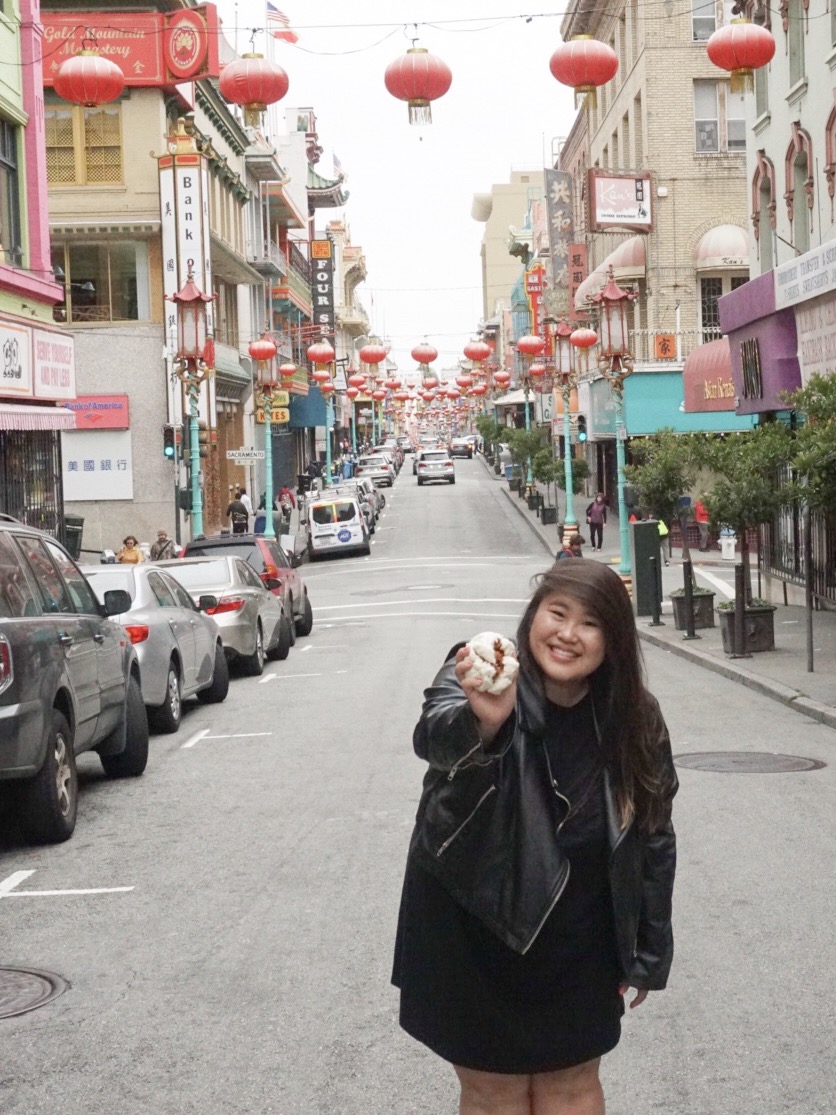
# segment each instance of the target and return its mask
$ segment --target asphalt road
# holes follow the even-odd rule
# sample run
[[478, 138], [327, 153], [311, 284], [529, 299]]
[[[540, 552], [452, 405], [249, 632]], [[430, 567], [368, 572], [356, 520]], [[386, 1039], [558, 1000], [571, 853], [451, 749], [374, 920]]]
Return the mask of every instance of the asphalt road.
[[[424, 768], [411, 752], [411, 734], [426, 684], [452, 644], [486, 628], [513, 633], [532, 576], [549, 558], [478, 461], [461, 460], [455, 486], [416, 486], [408, 463], [391, 493], [369, 558], [334, 559], [304, 568], [315, 613], [314, 632], [258, 679], [236, 678], [224, 706], [191, 706], [178, 736], [154, 736], [148, 771], [136, 782], [108, 783], [93, 756], [82, 757], [83, 786], [76, 835], [62, 847], [28, 848], [0, 834], [0, 963], [49, 969], [70, 980], [71, 990], [38, 1011], [0, 1022], [0, 1112], [4, 1115], [141, 1115], [276, 1113], [283, 1115], [446, 1115], [457, 1110], [452, 1071], [397, 1028], [397, 996], [388, 981], [403, 862]], [[670, 987], [625, 1019], [624, 1038], [604, 1066], [609, 1115], [828, 1115], [836, 1111], [833, 882], [836, 767], [806, 773], [761, 775], [682, 771], [676, 817], [681, 845], [676, 911], [677, 954]], [[834, 732], [687, 662], [649, 648], [649, 678], [668, 719], [676, 752], [729, 749], [778, 751], [836, 762]], [[34, 893], [124, 887], [105, 893]]]

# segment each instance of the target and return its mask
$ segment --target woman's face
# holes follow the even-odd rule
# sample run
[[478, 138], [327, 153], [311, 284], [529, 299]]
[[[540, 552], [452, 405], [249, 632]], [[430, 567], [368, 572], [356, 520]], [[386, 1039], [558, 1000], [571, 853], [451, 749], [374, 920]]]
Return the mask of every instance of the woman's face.
[[133, 537], [129, 537], [125, 539], [125, 545], [132, 548], [136, 545], [136, 541]]
[[530, 651], [543, 675], [547, 696], [572, 697], [583, 690], [586, 681], [603, 662], [606, 648], [604, 634], [596, 617], [574, 598], [565, 593], [557, 592], [545, 597], [535, 614], [529, 636]]

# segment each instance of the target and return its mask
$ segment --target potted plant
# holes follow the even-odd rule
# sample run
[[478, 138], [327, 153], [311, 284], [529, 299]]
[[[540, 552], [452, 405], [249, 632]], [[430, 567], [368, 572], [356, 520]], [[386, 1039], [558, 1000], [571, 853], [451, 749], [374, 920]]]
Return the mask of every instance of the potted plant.
[[551, 448], [543, 448], [532, 458], [532, 473], [535, 479], [546, 486], [546, 499], [542, 504], [539, 510], [541, 521], [544, 525], [556, 524], [558, 520], [557, 508], [551, 501], [551, 486], [556, 484], [559, 468], [562, 462], [555, 460]]
[[[519, 468], [521, 477], [525, 475], [530, 461], [543, 446], [543, 435], [539, 429], [515, 429], [509, 432], [508, 443], [512, 459]], [[536, 504], [527, 489], [527, 484], [522, 482], [518, 488], [521, 498], [529, 498], [529, 506], [531, 510], [535, 510]]]
[[[746, 652], [757, 652], [774, 650], [774, 616], [777, 606], [768, 601], [757, 598], [751, 598], [746, 605], [744, 618], [746, 637]], [[722, 643], [724, 652], [731, 654], [735, 652], [735, 600], [725, 600], [718, 605], [717, 610], [720, 620]]]
[[[698, 467], [694, 455], [696, 443], [690, 435], [677, 434], [672, 428], [665, 428], [641, 441], [631, 442], [631, 453], [634, 463], [625, 469], [626, 477], [635, 490], [641, 507], [652, 517], [662, 520], [669, 526], [678, 521], [680, 526], [683, 560], [690, 560], [690, 554], [687, 537], [687, 523], [691, 513], [690, 502], [683, 502], [683, 496], [694, 487]], [[670, 533], [667, 541], [670, 548]]]
[[[714, 601], [716, 593], [701, 586], [694, 585], [691, 590], [693, 603], [694, 627], [704, 629], [714, 627]], [[674, 623], [675, 629], [680, 631], [687, 630], [687, 614], [685, 604], [685, 588], [679, 588], [669, 594], [673, 607]]]

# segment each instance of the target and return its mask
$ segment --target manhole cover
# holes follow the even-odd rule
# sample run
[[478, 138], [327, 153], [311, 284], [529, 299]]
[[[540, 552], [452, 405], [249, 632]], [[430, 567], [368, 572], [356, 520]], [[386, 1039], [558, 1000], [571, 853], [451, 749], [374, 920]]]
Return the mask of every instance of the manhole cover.
[[49, 972], [31, 969], [0, 967], [0, 1019], [13, 1017], [41, 1007], [67, 990], [69, 983], [60, 976]]
[[783, 773], [815, 770], [827, 766], [824, 762], [802, 757], [772, 753], [750, 752], [735, 752], [704, 752], [688, 753], [674, 756], [676, 765], [697, 770], [726, 773]]

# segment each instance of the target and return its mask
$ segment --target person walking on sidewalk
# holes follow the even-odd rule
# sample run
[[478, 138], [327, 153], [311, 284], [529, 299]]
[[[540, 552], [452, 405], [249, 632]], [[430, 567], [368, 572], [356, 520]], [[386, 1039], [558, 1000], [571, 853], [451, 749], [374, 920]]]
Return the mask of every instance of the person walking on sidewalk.
[[673, 955], [671, 909], [676, 847], [670, 809], [677, 786], [668, 733], [658, 703], [645, 687], [636, 627], [629, 595], [615, 571], [600, 562], [566, 560], [540, 575], [517, 632], [518, 674], [502, 692], [483, 692], [466, 644], [457, 644], [427, 691], [412, 741], [417, 756], [429, 763], [409, 850], [398, 923], [392, 979], [400, 991], [400, 1026], [453, 1066], [461, 1087], [460, 1115], [604, 1115], [604, 1097], [599, 1077], [600, 1058], [618, 1044], [628, 988], [636, 988], [631, 1009], [665, 986]]
[[701, 498], [696, 501], [694, 512], [700, 538], [699, 543], [699, 551], [704, 552], [709, 552], [710, 515]]
[[590, 530], [590, 540], [593, 552], [602, 550], [603, 526], [607, 521], [607, 505], [603, 492], [598, 492], [594, 501], [586, 508], [586, 520]]

